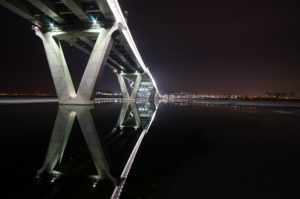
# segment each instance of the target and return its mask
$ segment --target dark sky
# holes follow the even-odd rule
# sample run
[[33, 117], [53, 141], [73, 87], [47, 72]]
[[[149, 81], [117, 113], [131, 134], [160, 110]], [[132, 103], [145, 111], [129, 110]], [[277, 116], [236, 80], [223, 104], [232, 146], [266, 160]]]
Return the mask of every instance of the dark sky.
[[[128, 25], [134, 38], [144, 62], [150, 69], [160, 90], [182, 91], [201, 94], [221, 94], [226, 91], [242, 94], [253, 94], [260, 95], [267, 91], [289, 92], [293, 91], [300, 95], [300, 0], [273, 1], [253, 0], [202, 1], [198, 0], [162, 0], [158, 1], [148, 0], [119, 0], [123, 9], [128, 11]], [[55, 93], [54, 87], [42, 42], [31, 29], [31, 24], [22, 18], [3, 7], [0, 6], [1, 26], [1, 43], [0, 48], [1, 54], [0, 93], [32, 93], [38, 90], [42, 93]], [[63, 47], [76, 90], [79, 85], [81, 77], [89, 56], [63, 42]], [[99, 90], [106, 90], [119, 91], [118, 81], [111, 69], [107, 66], [99, 86]]]

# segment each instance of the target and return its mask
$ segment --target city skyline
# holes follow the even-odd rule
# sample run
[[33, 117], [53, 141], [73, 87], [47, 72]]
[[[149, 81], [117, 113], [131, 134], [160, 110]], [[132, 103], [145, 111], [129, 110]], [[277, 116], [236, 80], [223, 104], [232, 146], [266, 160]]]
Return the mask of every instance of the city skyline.
[[[128, 11], [128, 24], [145, 63], [150, 69], [157, 83], [159, 90], [184, 90], [190, 93], [222, 93], [227, 90], [233, 93], [245, 93], [257, 95], [261, 95], [265, 92], [293, 92], [300, 93], [299, 62], [299, 37], [300, 29], [298, 25], [299, 21], [299, 15], [297, 9], [299, 2], [295, 1], [286, 2], [262, 1], [241, 2], [237, 1], [232, 1], [224, 3], [200, 2], [190, 1], [179, 10], [180, 17], [171, 18], [177, 9], [180, 1], [174, 1], [171, 6], [167, 1], [162, 1], [159, 6], [152, 5], [150, 1], [120, 1], [122, 8]], [[2, 22], [6, 30], [1, 32], [1, 38], [5, 38], [1, 47], [1, 93], [33, 93], [38, 90], [43, 93], [56, 94], [42, 43], [31, 29], [31, 23], [0, 6], [0, 14], [10, 19]], [[75, 87], [77, 89], [88, 59], [88, 55], [83, 53], [66, 43], [62, 42], [63, 49], [67, 60]], [[106, 67], [100, 83], [98, 89], [120, 91], [117, 78], [110, 68]], [[17, 25], [12, 23], [17, 20]], [[22, 35], [18, 30], [22, 29]]]
[[[180, 91], [160, 91], [161, 96], [162, 95], [175, 95], [200, 96], [204, 96], [209, 97], [209, 96], [213, 97], [224, 96], [242, 96], [246, 97], [247, 96], [266, 97], [286, 97], [297, 97], [298, 100], [299, 98], [299, 94], [292, 91], [293, 92], [277, 92], [279, 91], [274, 92], [270, 92], [268, 91], [258, 95], [245, 93], [234, 93], [230, 92], [216, 93], [191, 93]], [[0, 96], [57, 96], [56, 94], [42, 93], [38, 91], [37, 91], [33, 93], [0, 93]], [[122, 93], [120, 92], [111, 91], [107, 90], [97, 90], [95, 95], [117, 95], [122, 96]]]

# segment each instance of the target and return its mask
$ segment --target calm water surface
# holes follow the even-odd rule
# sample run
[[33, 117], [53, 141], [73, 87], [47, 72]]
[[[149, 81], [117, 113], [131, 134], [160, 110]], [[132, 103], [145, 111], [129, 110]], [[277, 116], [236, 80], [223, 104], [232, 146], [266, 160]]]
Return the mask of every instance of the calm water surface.
[[273, 198], [300, 198], [300, 146], [300, 104], [295, 102], [278, 105], [261, 103], [237, 103], [212, 101], [166, 102], [157, 103], [140, 101], [136, 103], [126, 103], [102, 101], [91, 107], [60, 106], [56, 103], [0, 105], [1, 133], [1, 198], [109, 198], [121, 194], [119, 198], [173, 198]]

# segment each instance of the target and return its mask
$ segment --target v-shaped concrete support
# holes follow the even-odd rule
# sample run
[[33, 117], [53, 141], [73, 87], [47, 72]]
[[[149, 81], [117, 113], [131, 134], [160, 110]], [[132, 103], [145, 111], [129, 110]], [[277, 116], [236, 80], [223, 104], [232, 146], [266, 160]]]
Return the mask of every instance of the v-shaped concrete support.
[[58, 97], [60, 104], [66, 104], [87, 105], [94, 104], [94, 100], [96, 89], [97, 84], [101, 78], [106, 62], [108, 56], [110, 52], [113, 42], [114, 38], [120, 33], [118, 29], [123, 28], [118, 24], [114, 24], [114, 26], [109, 29], [101, 28], [99, 35], [95, 44], [84, 73], [77, 94], [76, 94], [70, 74], [63, 53], [59, 40], [53, 39], [51, 32], [43, 33], [38, 29], [35, 29], [37, 35], [41, 38], [43, 42], [55, 87]]
[[134, 81], [134, 86], [132, 90], [131, 94], [129, 94], [128, 89], [126, 85], [125, 80], [123, 75], [127, 75], [125, 73], [119, 74], [121, 73], [117, 73], [118, 78], [121, 90], [123, 97], [123, 101], [135, 101], [135, 100], [137, 96], [138, 89], [140, 85], [142, 78], [142, 74], [138, 73], [139, 74], [131, 74], [137, 76], [135, 82]]
[[73, 98], [76, 97], [76, 93], [73, 84], [67, 65], [65, 59], [60, 43], [58, 40], [53, 38], [50, 32], [43, 34], [40, 30], [36, 29], [36, 35], [40, 37], [42, 39], [44, 46], [50, 69], [54, 83], [57, 94], [60, 101], [63, 101], [73, 97]]
[[149, 100], [153, 100], [155, 98], [156, 94], [157, 94], [156, 89], [152, 89], [150, 92]]

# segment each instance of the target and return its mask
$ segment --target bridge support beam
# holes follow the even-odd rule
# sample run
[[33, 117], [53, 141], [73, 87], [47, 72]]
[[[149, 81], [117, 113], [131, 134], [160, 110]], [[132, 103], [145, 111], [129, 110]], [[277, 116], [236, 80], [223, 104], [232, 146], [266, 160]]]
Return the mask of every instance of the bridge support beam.
[[123, 101], [135, 101], [137, 96], [138, 90], [139, 87], [142, 79], [142, 74], [138, 73], [139, 74], [133, 74], [137, 77], [136, 78], [134, 82], [134, 85], [131, 91], [131, 93], [129, 93], [129, 90], [126, 85], [124, 76], [127, 75], [133, 75], [131, 74], [127, 74], [121, 73], [123, 74], [117, 73], [118, 78], [121, 90], [123, 97]]
[[119, 27], [119, 24], [115, 24], [112, 28], [108, 29], [101, 29], [95, 45], [91, 54], [87, 65], [80, 84], [77, 94], [76, 93], [73, 84], [62, 50], [61, 46], [59, 41], [52, 37], [51, 32], [43, 33], [38, 29], [35, 29], [37, 35], [41, 38], [43, 42], [55, 87], [59, 100], [59, 104], [80, 105], [89, 105], [94, 104], [94, 99], [97, 86], [104, 70], [105, 65], [115, 37], [121, 32], [118, 31]]
[[150, 89], [150, 93], [149, 100], [153, 100], [155, 98], [157, 91], [156, 93], [156, 89], [152, 89], [151, 91]]
[[48, 32], [43, 34], [40, 30], [36, 30], [36, 35], [40, 37], [42, 39], [44, 46], [50, 69], [54, 83], [58, 98], [61, 101], [65, 100], [69, 98], [76, 97], [76, 93], [73, 84], [63, 53], [60, 42], [52, 37], [51, 33]]

